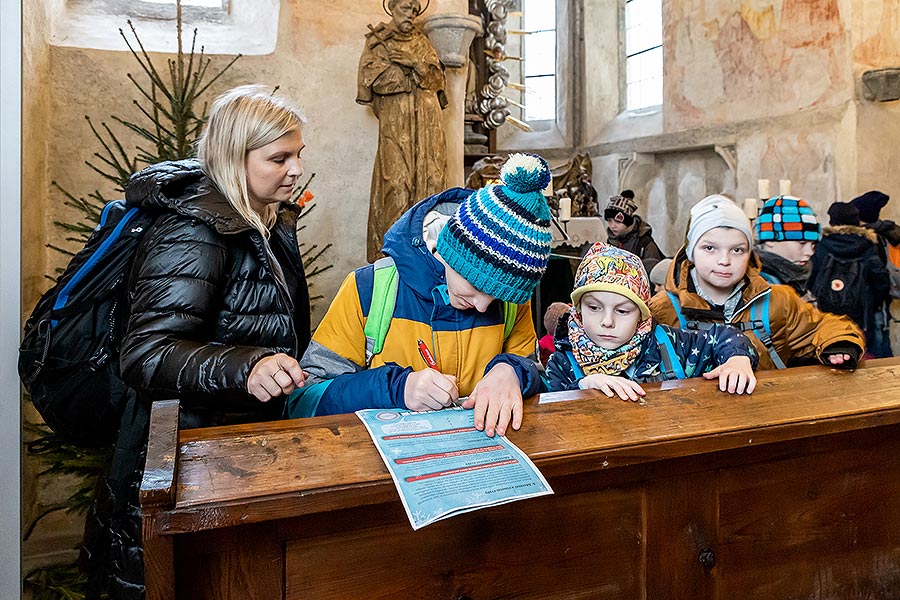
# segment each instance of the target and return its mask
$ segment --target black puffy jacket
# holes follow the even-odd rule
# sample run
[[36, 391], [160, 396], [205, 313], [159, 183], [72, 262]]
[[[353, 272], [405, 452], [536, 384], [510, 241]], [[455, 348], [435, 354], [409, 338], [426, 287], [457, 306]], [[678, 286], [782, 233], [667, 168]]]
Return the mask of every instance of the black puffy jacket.
[[281, 352], [300, 359], [310, 339], [309, 297], [296, 234], [298, 208], [282, 204], [268, 240], [246, 223], [209, 181], [195, 159], [153, 165], [132, 176], [125, 202], [159, 213], [143, 238], [135, 259], [130, 288], [130, 317], [119, 356], [123, 380], [138, 393], [136, 399], [126, 407], [109, 470], [99, 483], [96, 503], [87, 521], [83, 560], [88, 562], [90, 599], [105, 587], [112, 598], [142, 598], [144, 593], [138, 494], [147, 436], [150, 401], [177, 397], [181, 402], [181, 428], [186, 428], [277, 419], [282, 416], [283, 398], [262, 403], [246, 392], [250, 368], [263, 357]]

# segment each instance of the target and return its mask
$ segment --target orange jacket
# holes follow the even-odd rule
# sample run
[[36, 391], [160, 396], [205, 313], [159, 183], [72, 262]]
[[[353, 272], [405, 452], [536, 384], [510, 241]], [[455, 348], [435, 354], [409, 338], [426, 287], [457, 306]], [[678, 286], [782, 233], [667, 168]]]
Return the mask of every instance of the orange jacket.
[[[747, 272], [748, 285], [743, 290], [740, 303], [729, 324], [750, 322], [750, 307], [768, 297], [770, 302], [769, 315], [773, 346], [782, 360], [789, 364], [794, 361], [815, 358], [821, 361], [828, 348], [836, 344], [857, 346], [861, 356], [866, 346], [861, 330], [848, 318], [820, 311], [800, 298], [793, 289], [785, 285], [771, 285], [759, 275], [760, 266], [757, 256], [752, 253]], [[660, 322], [677, 328], [681, 323], [667, 292], [675, 293], [683, 311], [702, 321], [725, 322], [701, 315], [694, 315], [693, 310], [709, 311], [713, 307], [695, 291], [688, 272], [694, 265], [687, 259], [684, 246], [678, 252], [668, 272], [665, 291], [661, 291], [652, 298], [649, 304], [652, 315]], [[764, 344], [753, 332], [746, 330], [746, 334], [760, 354], [759, 370], [776, 368]], [[855, 359], [850, 366], [855, 366]]]

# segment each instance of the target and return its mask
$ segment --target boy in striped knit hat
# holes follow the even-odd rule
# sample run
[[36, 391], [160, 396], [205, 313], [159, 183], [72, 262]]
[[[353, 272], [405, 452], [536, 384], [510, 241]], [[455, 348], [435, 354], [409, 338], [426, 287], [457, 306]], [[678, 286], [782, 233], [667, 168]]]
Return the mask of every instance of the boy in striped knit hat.
[[[288, 401], [289, 417], [347, 413], [366, 408], [403, 408], [420, 411], [439, 409], [456, 404], [473, 409], [475, 426], [490, 436], [521, 426], [523, 398], [538, 393], [541, 383], [535, 360], [536, 335], [531, 317], [530, 297], [545, 271], [550, 252], [550, 212], [542, 192], [552, 178], [546, 162], [536, 155], [515, 154], [501, 168], [501, 183], [473, 191], [455, 187], [428, 198], [409, 209], [386, 233], [383, 251], [389, 264], [368, 265], [348, 275], [318, 328], [300, 364], [309, 375], [305, 386], [294, 393]], [[384, 317], [381, 273], [392, 270], [397, 280], [393, 310]], [[372, 323], [384, 322], [388, 331], [373, 333]]]

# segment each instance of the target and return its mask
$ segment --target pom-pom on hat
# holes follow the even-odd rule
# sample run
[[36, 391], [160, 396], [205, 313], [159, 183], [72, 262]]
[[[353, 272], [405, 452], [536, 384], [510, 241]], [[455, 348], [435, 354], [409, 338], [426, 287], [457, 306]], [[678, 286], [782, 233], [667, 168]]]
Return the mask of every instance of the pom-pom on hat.
[[753, 238], [751, 231], [751, 223], [741, 208], [728, 198], [719, 194], [713, 194], [703, 199], [691, 208], [687, 238], [686, 251], [688, 259], [693, 261], [693, 252], [696, 244], [703, 235], [714, 228], [723, 227], [738, 229], [747, 237], [748, 245], [752, 246]]
[[845, 225], [860, 226], [860, 213], [856, 206], [850, 202], [835, 202], [829, 207], [828, 212], [830, 219], [830, 225], [835, 226]]
[[574, 305], [580, 312], [580, 302], [584, 294], [594, 291], [609, 291], [625, 296], [637, 305], [641, 313], [641, 320], [649, 319], [650, 313], [647, 303], [651, 297], [649, 281], [641, 260], [635, 255], [625, 250], [608, 245], [602, 242], [596, 242], [582, 260], [575, 277], [575, 288], [571, 296]]
[[550, 253], [551, 236], [549, 207], [541, 191], [546, 188], [551, 179], [550, 170], [545, 160], [539, 156], [528, 154], [512, 154], [502, 168], [500, 175], [502, 184], [487, 186], [474, 192], [462, 203], [438, 236], [436, 251], [447, 264], [480, 291], [501, 300], [518, 304], [528, 301], [546, 269]]
[[634, 215], [637, 210], [637, 206], [633, 199], [620, 194], [616, 195], [610, 197], [607, 206], [604, 211], [604, 219], [618, 221], [629, 227], [634, 223]]
[[851, 203], [859, 210], [859, 219], [864, 223], [873, 223], [879, 220], [880, 214], [880, 210], [886, 205], [890, 198], [887, 194], [876, 190], [871, 190], [852, 200]]
[[805, 200], [789, 196], [779, 196], [767, 200], [763, 205], [754, 227], [756, 237], [759, 242], [772, 241], [819, 241], [821, 234], [821, 228], [812, 209]]

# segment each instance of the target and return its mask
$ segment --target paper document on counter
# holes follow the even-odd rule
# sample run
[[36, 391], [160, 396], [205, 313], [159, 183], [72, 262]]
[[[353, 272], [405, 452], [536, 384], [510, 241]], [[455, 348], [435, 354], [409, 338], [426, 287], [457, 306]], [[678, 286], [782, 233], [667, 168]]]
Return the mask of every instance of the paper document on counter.
[[460, 408], [449, 408], [444, 410], [418, 413], [400, 409], [368, 409], [355, 412], [366, 427], [392, 477], [413, 529], [417, 529], [441, 519], [486, 507], [553, 493], [546, 480], [527, 456], [503, 436], [489, 437], [474, 428], [474, 411]]

